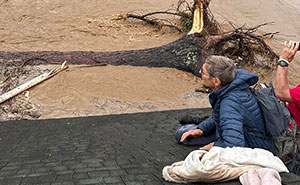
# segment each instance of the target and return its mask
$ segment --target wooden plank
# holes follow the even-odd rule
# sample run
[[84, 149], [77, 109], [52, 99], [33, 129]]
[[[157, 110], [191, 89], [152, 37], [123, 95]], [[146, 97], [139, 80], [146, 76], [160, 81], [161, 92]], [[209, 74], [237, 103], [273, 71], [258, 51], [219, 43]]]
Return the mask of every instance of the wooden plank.
[[45, 73], [23, 84], [7, 92], [0, 96], [0, 104], [21, 93], [33, 87], [50, 78], [62, 71], [68, 68], [68, 66], [65, 66], [65, 62], [64, 62], [61, 67], [57, 68], [53, 70], [48, 73]]

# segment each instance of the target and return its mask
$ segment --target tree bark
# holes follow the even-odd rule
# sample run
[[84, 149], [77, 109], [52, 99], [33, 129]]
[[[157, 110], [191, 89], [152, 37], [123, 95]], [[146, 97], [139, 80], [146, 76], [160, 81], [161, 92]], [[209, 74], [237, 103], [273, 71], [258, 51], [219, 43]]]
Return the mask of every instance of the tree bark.
[[137, 66], [160, 67], [168, 67], [190, 72], [196, 75], [199, 75], [198, 71], [202, 65], [202, 46], [206, 44], [206, 39], [198, 34], [191, 34], [189, 35], [185, 35], [181, 38], [171, 43], [160, 47], [138, 50], [119, 51], [109, 52], [78, 51], [65, 52], [51, 51], [40, 51], [18, 52], [10, 52], [0, 51], [0, 60], [20, 60], [24, 63], [23, 65], [52, 64], [60, 64], [64, 61], [67, 61], [67, 64], [77, 64], [100, 65], [106, 64], [113, 65], [128, 65]]

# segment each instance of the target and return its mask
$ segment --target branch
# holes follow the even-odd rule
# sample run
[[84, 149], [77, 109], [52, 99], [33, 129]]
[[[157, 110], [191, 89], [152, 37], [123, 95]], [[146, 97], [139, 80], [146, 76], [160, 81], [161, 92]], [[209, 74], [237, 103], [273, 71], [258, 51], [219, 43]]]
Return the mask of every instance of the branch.
[[143, 17], [145, 17], [158, 14], [166, 14], [178, 16], [182, 17], [189, 18], [189, 16], [183, 14], [177, 13], [166, 11], [160, 11], [156, 12], [151, 12], [142, 16]]
[[143, 16], [141, 16], [133, 14], [127, 14], [126, 18], [133, 18], [141, 20], [146, 22], [152, 25], [156, 25], [159, 23], [151, 19], [147, 19]]
[[258, 28], [262, 27], [263, 26], [270, 25], [268, 24], [272, 24], [275, 22], [266, 22], [268, 23], [264, 23], [256, 26], [247, 30], [248, 33], [252, 33], [258, 30]]
[[157, 14], [166, 14], [175, 15], [183, 17], [187, 17], [189, 16], [178, 14], [180, 13], [176, 13], [165, 11], [161, 11], [159, 12], [154, 12], [148, 13], [146, 14], [141, 16], [133, 14], [127, 14], [126, 17], [129, 18], [133, 18], [141, 20], [146, 22], [152, 25], [156, 25], [165, 26], [176, 29], [178, 31], [181, 33], [184, 32], [181, 29], [174, 25], [170, 24], [163, 24], [156, 20], [171, 22], [170, 21], [159, 19], [148, 19], [145, 17]]

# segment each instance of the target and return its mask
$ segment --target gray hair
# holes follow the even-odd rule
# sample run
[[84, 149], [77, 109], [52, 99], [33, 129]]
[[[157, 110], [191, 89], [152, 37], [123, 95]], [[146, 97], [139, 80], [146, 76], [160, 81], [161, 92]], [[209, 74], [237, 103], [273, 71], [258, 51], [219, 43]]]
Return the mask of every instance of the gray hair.
[[224, 86], [230, 83], [235, 79], [237, 71], [235, 66], [234, 61], [226, 57], [213, 55], [207, 58], [205, 62], [207, 66], [207, 70], [208, 74], [212, 77], [216, 77], [217, 78], [221, 81], [221, 85]]

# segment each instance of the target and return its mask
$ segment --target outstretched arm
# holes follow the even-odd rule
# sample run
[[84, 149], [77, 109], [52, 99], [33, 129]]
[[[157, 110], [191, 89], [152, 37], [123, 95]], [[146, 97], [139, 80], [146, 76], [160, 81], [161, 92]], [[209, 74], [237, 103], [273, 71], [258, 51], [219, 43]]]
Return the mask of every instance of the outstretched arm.
[[[209, 117], [209, 118], [205, 120], [198, 125], [198, 129], [192, 130], [189, 131], [184, 133], [181, 138], [181, 142], [183, 142], [189, 137], [201, 137], [203, 135], [209, 135], [210, 132], [212, 132], [211, 130], [215, 131], [215, 124], [213, 119], [211, 118], [213, 117]], [[204, 134], [203, 129], [205, 129], [206, 134]]]
[[213, 133], [214, 133], [216, 128], [214, 119], [211, 117], [209, 117], [209, 118], [200, 123], [197, 127], [201, 130], [203, 131], [203, 136], [207, 136], [212, 134]]
[[[275, 92], [277, 97], [281, 100], [287, 102], [293, 102], [289, 92], [290, 88], [288, 82], [288, 67], [282, 67], [279, 65], [278, 65], [276, 77], [276, 88]], [[295, 44], [294, 42], [290, 41], [288, 45], [285, 41], [285, 45], [282, 50], [280, 55], [280, 59], [287, 60], [285, 61], [292, 62], [293, 59], [298, 49], [299, 45], [299, 43]]]

